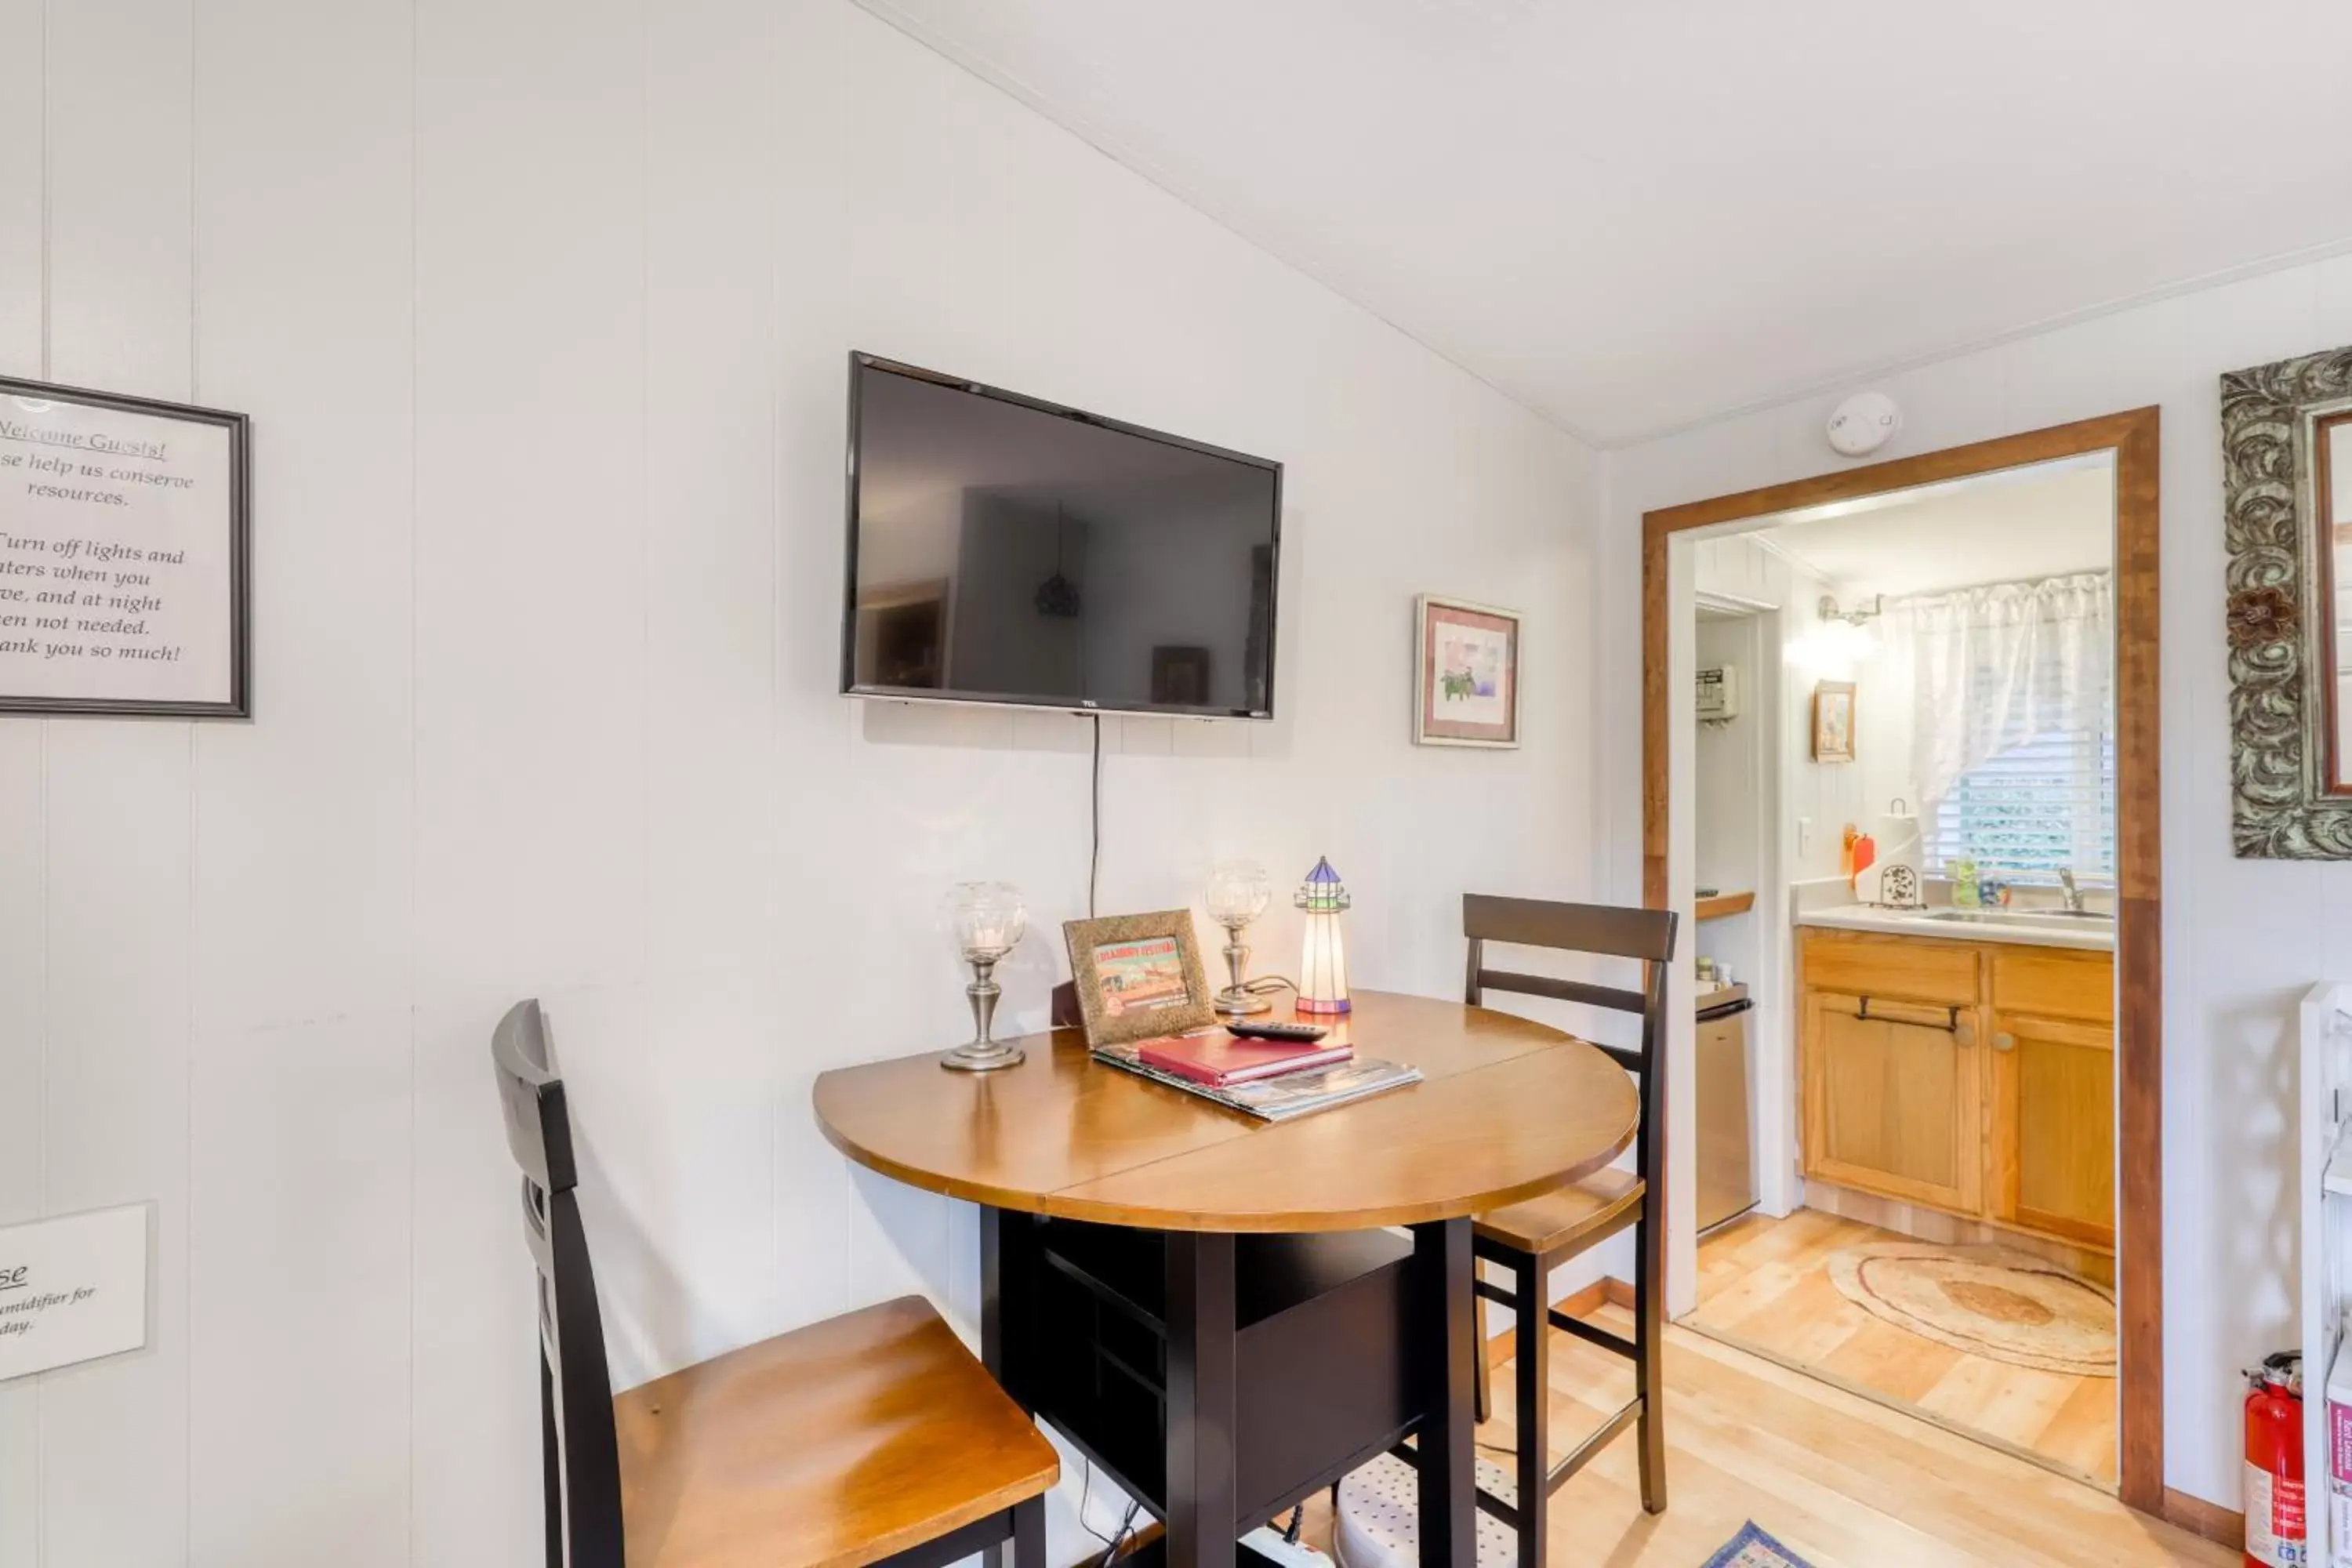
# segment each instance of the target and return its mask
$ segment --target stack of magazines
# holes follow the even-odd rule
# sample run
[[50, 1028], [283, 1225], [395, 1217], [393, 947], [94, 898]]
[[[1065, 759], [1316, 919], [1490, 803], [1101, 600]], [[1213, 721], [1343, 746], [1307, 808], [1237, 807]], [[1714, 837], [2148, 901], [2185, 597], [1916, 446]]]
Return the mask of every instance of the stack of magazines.
[[1271, 1122], [1285, 1121], [1422, 1080], [1419, 1068], [1378, 1058], [1357, 1058], [1348, 1046], [1270, 1047], [1255, 1043], [1235, 1041], [1220, 1030], [1096, 1047], [1092, 1054], [1097, 1060]]

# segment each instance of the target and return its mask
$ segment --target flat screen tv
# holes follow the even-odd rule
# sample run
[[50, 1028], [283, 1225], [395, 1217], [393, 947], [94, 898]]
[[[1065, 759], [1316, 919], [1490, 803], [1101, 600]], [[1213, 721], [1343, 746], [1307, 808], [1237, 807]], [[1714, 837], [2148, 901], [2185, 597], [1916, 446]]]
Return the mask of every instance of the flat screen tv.
[[846, 694], [1106, 711], [1265, 719], [1272, 716], [1281, 465], [859, 353], [850, 357], [847, 585], [842, 639], [842, 689]]

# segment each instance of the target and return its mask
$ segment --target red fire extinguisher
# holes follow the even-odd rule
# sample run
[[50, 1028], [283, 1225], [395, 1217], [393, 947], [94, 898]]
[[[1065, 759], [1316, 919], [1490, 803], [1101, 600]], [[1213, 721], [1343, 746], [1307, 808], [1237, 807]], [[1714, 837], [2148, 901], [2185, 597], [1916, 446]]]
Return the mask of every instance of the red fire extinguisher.
[[2301, 1355], [2294, 1351], [2270, 1354], [2260, 1368], [2249, 1373], [2250, 1391], [2245, 1405], [2245, 1442], [2242, 1498], [2245, 1524], [2245, 1568], [2304, 1568], [2307, 1563]]

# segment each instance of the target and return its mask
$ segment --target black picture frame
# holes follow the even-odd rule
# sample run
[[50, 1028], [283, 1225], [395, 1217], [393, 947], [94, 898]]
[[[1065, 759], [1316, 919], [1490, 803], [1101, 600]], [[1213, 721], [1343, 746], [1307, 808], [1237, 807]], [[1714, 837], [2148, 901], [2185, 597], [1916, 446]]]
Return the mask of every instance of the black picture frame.
[[182, 701], [133, 699], [41, 697], [11, 692], [0, 676], [0, 713], [244, 720], [250, 717], [251, 489], [250, 419], [246, 414], [48, 383], [0, 376], [0, 398], [71, 404], [226, 430], [229, 442], [227, 514], [230, 681], [228, 698], [216, 701]]

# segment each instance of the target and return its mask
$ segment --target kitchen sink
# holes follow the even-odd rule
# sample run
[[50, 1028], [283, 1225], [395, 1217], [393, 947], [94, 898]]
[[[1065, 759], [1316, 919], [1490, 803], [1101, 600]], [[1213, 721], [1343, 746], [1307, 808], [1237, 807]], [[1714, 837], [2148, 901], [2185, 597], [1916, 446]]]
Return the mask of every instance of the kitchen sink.
[[2115, 924], [2115, 914], [2104, 911], [2053, 910], [2026, 911], [1971, 910], [1939, 910], [1915, 918], [1938, 922], [1975, 924], [2030, 929], [2071, 930], [2095, 929]]

